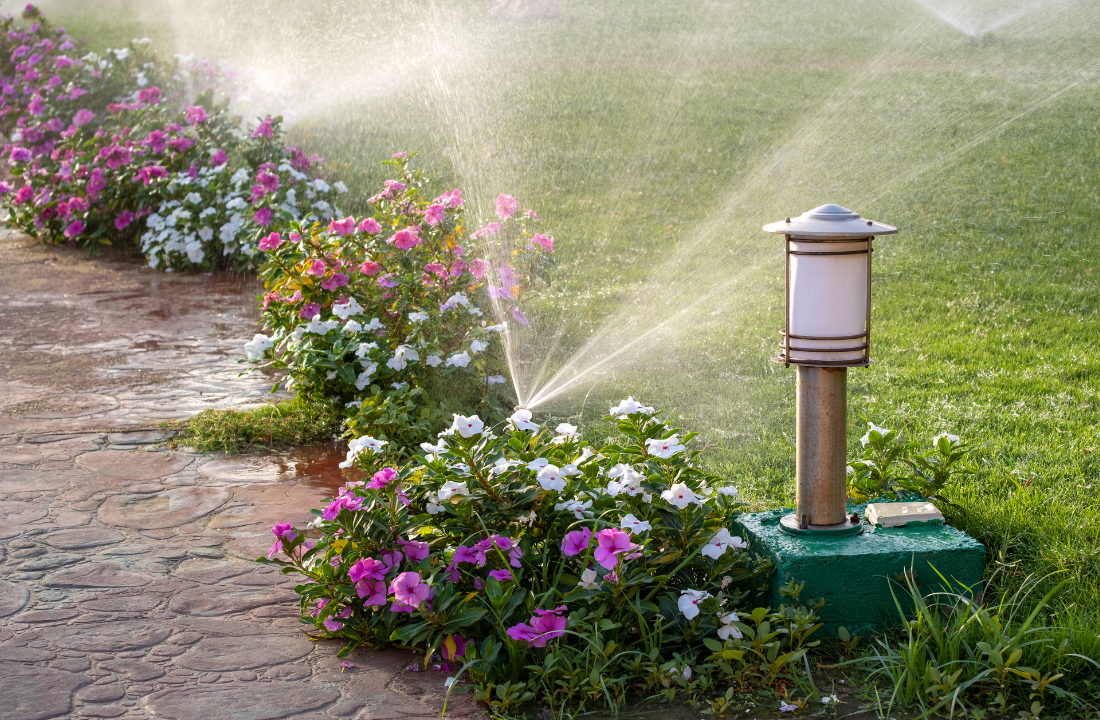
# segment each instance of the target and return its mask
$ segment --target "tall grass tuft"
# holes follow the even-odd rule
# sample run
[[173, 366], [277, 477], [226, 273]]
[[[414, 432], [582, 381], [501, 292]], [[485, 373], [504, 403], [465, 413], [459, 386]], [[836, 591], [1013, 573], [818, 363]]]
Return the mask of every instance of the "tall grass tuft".
[[330, 439], [340, 428], [340, 419], [334, 408], [328, 405], [295, 399], [265, 405], [251, 410], [206, 410], [186, 420], [168, 424], [170, 428], [179, 431], [174, 443], [190, 446], [202, 452], [221, 452], [236, 454], [260, 448], [279, 449]]
[[906, 626], [903, 633], [876, 638], [868, 655], [851, 662], [869, 672], [872, 679], [885, 680], [893, 688], [881, 702], [880, 710], [888, 715], [897, 706], [920, 708], [919, 718], [942, 714], [952, 717], [980, 717], [1018, 710], [1020, 718], [1037, 718], [1049, 701], [1081, 711], [1089, 710], [1087, 703], [1058, 682], [1100, 668], [1094, 660], [1071, 651], [1067, 630], [1044, 623], [1044, 609], [1064, 583], [1056, 585], [1037, 601], [1033, 597], [1044, 578], [1029, 577], [1015, 589], [1000, 596], [996, 603], [984, 604], [964, 585], [941, 577], [943, 590], [926, 594], [911, 573], [905, 574], [901, 597], [894, 593], [896, 607]]

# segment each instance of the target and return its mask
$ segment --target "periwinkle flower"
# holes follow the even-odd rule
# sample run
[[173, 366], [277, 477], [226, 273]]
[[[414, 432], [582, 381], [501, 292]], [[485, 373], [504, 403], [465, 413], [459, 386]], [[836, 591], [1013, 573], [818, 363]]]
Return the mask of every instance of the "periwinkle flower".
[[589, 547], [592, 535], [592, 530], [586, 527], [578, 531], [570, 531], [563, 539], [561, 548], [564, 555], [569, 556], [574, 556], [585, 552]]

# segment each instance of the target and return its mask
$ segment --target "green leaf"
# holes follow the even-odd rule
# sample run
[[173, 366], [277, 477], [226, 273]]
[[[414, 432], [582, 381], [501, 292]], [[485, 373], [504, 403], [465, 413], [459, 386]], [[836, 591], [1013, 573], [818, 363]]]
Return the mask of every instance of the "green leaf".
[[706, 646], [709, 649], [713, 652], [720, 652], [724, 647], [722, 643], [712, 638], [704, 638], [703, 642]]
[[446, 623], [446, 628], [449, 630], [465, 627], [474, 623], [481, 619], [488, 611], [483, 608], [471, 608], [461, 611], [451, 616]]

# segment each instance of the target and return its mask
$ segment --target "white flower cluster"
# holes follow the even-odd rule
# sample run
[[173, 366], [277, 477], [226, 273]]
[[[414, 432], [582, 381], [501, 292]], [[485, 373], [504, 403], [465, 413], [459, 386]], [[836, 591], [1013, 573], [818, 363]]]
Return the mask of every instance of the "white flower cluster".
[[[152, 268], [181, 269], [202, 262], [209, 253], [219, 252], [223, 255], [237, 255], [245, 259], [262, 258], [252, 240], [261, 229], [252, 219], [252, 188], [257, 175], [242, 167], [230, 176], [228, 162], [216, 167], [208, 166], [199, 169], [195, 178], [188, 172], [178, 172], [171, 176], [167, 189], [173, 199], [162, 201], [145, 220], [147, 231], [141, 236], [142, 250]], [[271, 172], [279, 177], [279, 186], [274, 192], [273, 205], [299, 221], [310, 215], [326, 220], [342, 212], [329, 202], [333, 188], [320, 179], [313, 180], [285, 162]]]

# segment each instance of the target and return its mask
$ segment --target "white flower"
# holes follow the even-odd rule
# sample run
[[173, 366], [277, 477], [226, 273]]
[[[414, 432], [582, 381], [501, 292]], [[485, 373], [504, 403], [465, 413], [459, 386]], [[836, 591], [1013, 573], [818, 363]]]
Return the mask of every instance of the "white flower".
[[358, 390], [362, 390], [370, 383], [371, 377], [377, 369], [378, 364], [375, 362], [370, 362], [369, 364], [365, 364], [365, 368], [357, 377], [355, 385]]
[[[722, 528], [711, 538], [701, 552], [705, 556], [716, 559], [724, 554], [733, 539], [727, 529]], [[741, 541], [741, 537], [737, 537], [737, 541]]]
[[226, 208], [232, 210], [242, 210], [247, 207], [247, 204], [242, 198], [236, 197], [226, 203]]
[[466, 417], [454, 413], [452, 427], [462, 438], [468, 438], [482, 433], [484, 429], [484, 423], [477, 415], [473, 415]]
[[665, 439], [652, 439], [647, 441], [647, 450], [649, 454], [663, 459], [667, 459], [678, 452], [685, 450], [685, 446], [680, 443], [678, 436], [674, 434], [670, 437]]
[[565, 510], [573, 513], [578, 520], [584, 519], [585, 511], [593, 505], [591, 500], [582, 502], [579, 498], [562, 503], [558, 503], [554, 505], [555, 510]]
[[252, 340], [245, 343], [244, 348], [246, 352], [246, 356], [248, 360], [257, 360], [263, 357], [264, 352], [274, 346], [274, 344], [271, 338], [262, 334], [256, 334]]
[[326, 374], [326, 379], [331, 380], [335, 378], [337, 374], [336, 371], [327, 371]]
[[733, 612], [717, 617], [722, 625], [718, 628], [717, 633], [722, 640], [726, 640], [731, 637], [736, 639], [740, 639], [744, 636], [732, 623], [738, 621], [739, 617]]
[[466, 309], [471, 314], [478, 316], [482, 316], [483, 312], [479, 308], [471, 306]]
[[292, 332], [290, 336], [291, 342], [295, 343], [299, 343], [302, 339], [306, 331], [306, 327], [303, 325], [298, 325]]
[[339, 464], [339, 468], [348, 468], [352, 466], [356, 457], [363, 452], [368, 452], [371, 454], [378, 454], [382, 452], [382, 448], [389, 443], [383, 440], [378, 440], [369, 436], [361, 436], [363, 437], [352, 439], [349, 443], [349, 448], [345, 462]]
[[198, 218], [201, 219], [217, 213], [217, 207], [207, 207], [199, 213]]
[[343, 328], [344, 333], [360, 332], [363, 328], [361, 324], [354, 320], [349, 320], [344, 323]]
[[821, 698], [821, 702], [826, 705], [839, 703], [839, 698], [835, 695], [828, 695]]
[[384, 325], [376, 317], [371, 319], [371, 320], [364, 328], [365, 331], [384, 331], [385, 329]]
[[464, 293], [458, 292], [451, 296], [444, 305], [453, 307], [458, 305], [467, 306], [469, 305], [469, 301]]
[[469, 493], [466, 482], [447, 481], [439, 490], [438, 496], [441, 501], [446, 501], [456, 495], [469, 495]]
[[545, 467], [549, 466], [549, 461], [545, 458], [537, 458], [527, 464], [527, 468], [536, 472], [541, 471]]
[[593, 569], [587, 569], [581, 573], [581, 580], [577, 585], [583, 589], [590, 590], [598, 588], [600, 584], [597, 580], [597, 572]]
[[520, 461], [512, 460], [508, 460], [502, 457], [496, 460], [493, 468], [489, 471], [493, 475], [500, 475], [512, 468], [522, 464]]
[[524, 430], [537, 431], [540, 426], [532, 422], [532, 412], [524, 408], [520, 408], [513, 413], [509, 419], [510, 424], [517, 430]]
[[462, 367], [466, 367], [469, 363], [471, 359], [469, 354], [464, 351], [462, 352], [451, 355], [446, 361], [446, 366]]
[[681, 595], [678, 601], [678, 608], [684, 615], [686, 619], [691, 620], [699, 614], [698, 604], [711, 596], [708, 592], [704, 591], [689, 589], [681, 590]]
[[428, 314], [425, 312], [413, 312], [408, 314], [408, 318], [410, 322], [421, 322], [428, 319]]
[[451, 688], [457, 681], [456, 677], [448, 677], [444, 683], [445, 687]]
[[567, 484], [558, 467], [552, 464], [548, 464], [538, 472], [536, 479], [545, 490], [552, 490], [558, 492], [562, 492]]
[[798, 705], [794, 704], [790, 704], [781, 699], [780, 712], [794, 712], [799, 709]]
[[489, 347], [489, 343], [481, 341], [475, 339], [471, 343], [470, 352], [475, 354], [481, 352], [485, 350]]
[[717, 489], [717, 492], [721, 495], [735, 498], [740, 499], [739, 493], [735, 487], [731, 486], [725, 486]]
[[652, 529], [651, 522], [639, 520], [632, 514], [628, 514], [620, 521], [620, 528], [635, 533], [647, 532]]
[[483, 329], [487, 332], [504, 332], [506, 328], [504, 324], [497, 324], [493, 325], [487, 326]]
[[610, 414], [615, 415], [622, 415], [624, 416], [637, 413], [642, 413], [648, 415], [654, 413], [654, 408], [644, 406], [636, 402], [631, 395], [628, 399], [620, 401], [619, 406], [610, 408]]
[[659, 496], [664, 500], [682, 510], [695, 501], [697, 496], [689, 487], [682, 483], [676, 483]]
[[398, 371], [405, 369], [407, 365], [407, 359], [401, 354], [395, 354], [393, 357], [386, 361], [386, 365], [393, 370]]
[[448, 447], [447, 442], [441, 439], [435, 446], [427, 442], [421, 443], [420, 447], [427, 452], [435, 454], [442, 454]]
[[200, 228], [197, 232], [198, 236], [205, 242], [208, 242], [213, 239], [214, 234], [214, 230], [207, 226], [205, 226]]
[[580, 436], [577, 432], [577, 426], [566, 423], [561, 423], [556, 428], [556, 432], [559, 436], [555, 438], [554, 443], [559, 444], [566, 442], [574, 442], [579, 440]]
[[408, 384], [409, 383], [401, 381], [403, 382], [398, 382], [392, 383], [392, 387], [397, 390], [399, 390], [403, 388], [408, 385]]
[[378, 347], [377, 343], [371, 342], [369, 343], [360, 343], [356, 351], [356, 356], [361, 359], [367, 357], [370, 351]]
[[443, 361], [437, 354], [432, 354], [427, 356], [425, 360], [426, 364], [433, 368], [439, 366]]
[[491, 386], [497, 384], [505, 384], [507, 381], [505, 377], [501, 375], [493, 375], [487, 377], [486, 380], [487, 385]]
[[341, 304], [334, 304], [331, 311], [338, 317], [345, 320], [350, 316], [361, 314], [364, 310], [354, 297], [349, 297], [345, 303]]
[[340, 181], [333, 182], [333, 186], [339, 193], [347, 193], [348, 189], [344, 182]]
[[318, 191], [323, 192], [327, 192], [330, 190], [330, 186], [321, 178], [318, 178], [313, 181], [313, 185]]
[[942, 433], [936, 436], [932, 440], [932, 444], [936, 445], [941, 438], [946, 438], [950, 444], [954, 445], [959, 443], [960, 438], [958, 436], [947, 433]]
[[583, 473], [576, 465], [571, 463], [566, 465], [562, 468], [561, 472], [564, 477], [583, 475]]
[[191, 192], [185, 196], [184, 201], [191, 204], [197, 204], [202, 201], [202, 197], [199, 193], [195, 192]]
[[334, 320], [326, 321], [322, 321], [320, 313], [312, 318], [306, 326], [305, 332], [318, 334], [319, 335], [324, 335], [330, 332], [339, 326], [340, 322]]
[[634, 470], [631, 465], [620, 463], [608, 470], [608, 477], [612, 480], [607, 487], [608, 495], [615, 496], [622, 492], [632, 497], [643, 491], [640, 483], [645, 479], [644, 475]]
[[877, 432], [883, 437], [891, 431], [883, 427], [876, 426], [873, 422], [869, 422], [869, 432], [863, 436], [860, 441], [865, 446], [871, 442], [870, 436], [871, 432]]
[[394, 370], [403, 370], [406, 366], [408, 362], [414, 362], [420, 359], [418, 352], [415, 348], [402, 344], [397, 347], [394, 352], [394, 357], [387, 361], [387, 366]]
[[354, 400], [356, 401], [351, 401], [345, 404], [345, 408], [350, 408], [354, 407], [357, 408], [361, 408], [362, 404], [362, 400]]
[[440, 505], [438, 496], [434, 493], [430, 493], [426, 505], [426, 509], [429, 514], [433, 515], [442, 513], [444, 511], [444, 507]]

